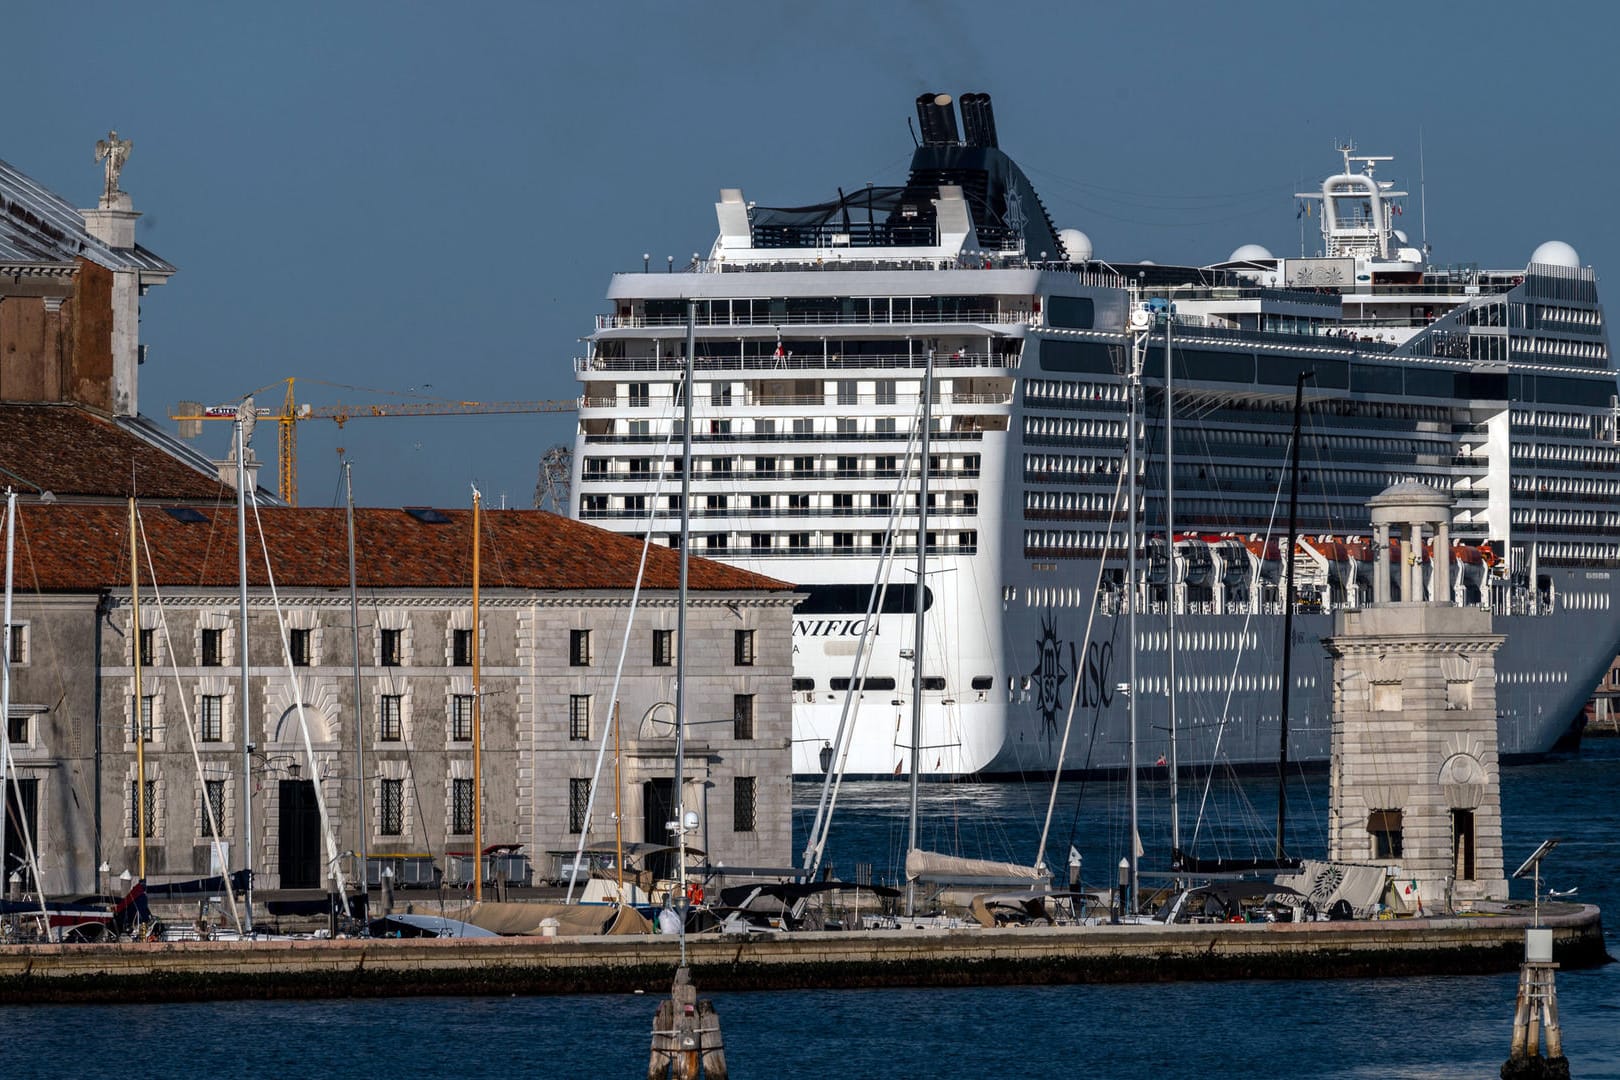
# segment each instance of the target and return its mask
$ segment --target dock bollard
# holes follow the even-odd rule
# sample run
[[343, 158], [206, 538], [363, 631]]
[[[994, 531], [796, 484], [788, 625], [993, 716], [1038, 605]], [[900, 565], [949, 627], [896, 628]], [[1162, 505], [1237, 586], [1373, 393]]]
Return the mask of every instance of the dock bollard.
[[[1567, 1058], [1563, 1055], [1557, 1007], [1555, 973], [1559, 965], [1553, 962], [1552, 929], [1534, 928], [1526, 931], [1525, 963], [1521, 964], [1510, 1056], [1500, 1069], [1501, 1080], [1569, 1080], [1570, 1074]], [[1540, 1041], [1544, 1033], [1547, 1057], [1540, 1056]]]

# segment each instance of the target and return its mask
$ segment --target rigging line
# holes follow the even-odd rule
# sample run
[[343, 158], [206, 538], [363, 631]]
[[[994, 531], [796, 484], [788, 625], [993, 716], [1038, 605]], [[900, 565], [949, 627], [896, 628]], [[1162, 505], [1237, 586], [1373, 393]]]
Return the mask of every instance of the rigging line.
[[[1045, 853], [1072, 726], [1082, 680], [1080, 671], [1076, 671], [1072, 680], [1070, 700], [1065, 719], [1064, 729], [1055, 766], [1052, 786], [1033, 866], [1045, 868]], [[1107, 560], [1105, 556], [1097, 559], [1097, 576], [1092, 591], [1092, 600], [1083, 640], [1089, 643], [1097, 612], [1097, 599], [1100, 595], [1101, 583]], [[1108, 522], [1107, 533], [1110, 537], [1118, 514], [1121, 490], [1129, 470], [1127, 465], [1118, 471]], [[1135, 437], [1135, 431], [1127, 431], [1127, 448]], [[1130, 506], [1126, 511], [1134, 516], [1136, 507]], [[1136, 762], [1130, 762], [1128, 768], [1134, 769]], [[1130, 362], [1133, 368], [1136, 362], [1134, 356]]]
[[1060, 194], [1052, 197], [1053, 206], [1072, 206], [1085, 213], [1111, 221], [1150, 228], [1171, 229], [1186, 229], [1249, 220], [1270, 213], [1269, 208], [1261, 207], [1244, 213], [1182, 221], [1151, 220], [1110, 213]]
[[345, 917], [353, 917], [348, 901], [344, 876], [322, 787], [323, 776], [315, 756], [305, 713], [303, 689], [296, 676], [288, 637], [283, 616], [257, 500], [253, 499], [254, 520], [265, 561], [266, 572], [289, 684], [293, 692], [294, 702], [311, 774], [311, 779], [328, 851], [328, 868], [343, 906]]
[[[916, 452], [921, 435], [920, 415], [924, 404], [919, 393], [918, 423], [914, 424], [906, 446], [904, 462], [892, 501], [874, 586], [869, 594], [865, 630], [856, 644], [856, 651], [851, 667], [851, 683], [845, 697], [835, 735], [836, 770], [829, 770], [810, 835], [814, 852], [814, 867], [810, 866], [807, 848], [806, 872], [812, 875], [819, 870], [854, 734], [850, 719], [856, 686], [863, 686], [871, 663], [871, 650], [867, 648], [867, 640], [877, 637], [876, 623], [882, 612], [897, 553], [896, 535], [905, 493], [909, 484], [914, 460], [921, 458]], [[926, 467], [927, 463], [917, 460], [918, 468]]]
[[1135, 189], [1122, 189], [1109, 187], [1030, 164], [1026, 160], [1020, 159], [1026, 171], [1063, 183], [1103, 193], [1132, 197], [1188, 201], [1207, 199], [1251, 200], [1261, 197], [1275, 197], [1278, 192], [1287, 190], [1291, 199], [1291, 189], [1272, 185], [1235, 192], [1218, 192], [1201, 195], [1183, 195], [1161, 192], [1145, 192]]
[[[1259, 572], [1255, 570], [1249, 601], [1238, 639], [1238, 646], [1233, 662], [1221, 715], [1217, 725], [1215, 744], [1210, 755], [1210, 770], [1205, 782], [1193, 828], [1190, 850], [1196, 849], [1216, 769], [1220, 760], [1220, 749], [1230, 717], [1231, 704], [1236, 691], [1238, 673], [1247, 647], [1249, 632], [1257, 607], [1264, 601]], [[1266, 529], [1262, 536], [1261, 568], [1263, 569], [1264, 557], [1276, 520], [1280, 504], [1282, 479], [1279, 475]], [[1289, 446], [1285, 447], [1285, 461], [1291, 450], [1292, 437], [1290, 433]]]
[[[626, 620], [608, 704], [610, 713], [617, 703], [635, 615], [637, 611], [652, 541], [653, 527], [658, 518], [657, 507], [667, 472], [666, 468], [673, 442], [676, 426], [671, 422], [659, 460], [659, 473], [648, 509], [648, 520]], [[611, 720], [603, 725], [573, 864], [569, 871], [569, 883], [564, 902], [572, 905], [575, 886], [578, 882], [580, 862], [589, 832], [609, 739], [615, 728], [615, 722]], [[684, 377], [679, 384], [684, 394], [692, 394], [695, 387], [685, 384]], [[683, 456], [683, 472], [691, 473], [694, 463]], [[672, 419], [674, 395], [662, 418]], [[690, 515], [691, 507], [683, 502], [682, 515]], [[676, 791], [674, 797], [679, 802], [680, 792]], [[676, 717], [676, 724], [682, 723], [682, 717]], [[620, 894], [619, 903], [624, 904], [624, 898]]]
[[[208, 797], [207, 778], [197, 745], [197, 738], [193, 728], [188, 696], [174, 660], [176, 655], [152, 557], [150, 543], [141, 513], [137, 507], [136, 521], [140, 531], [139, 541], [144, 548], [154, 601], [157, 607], [159, 624], [170, 662], [169, 667], [179, 701], [183, 724], [199, 784], [203, 785], [200, 794], [210, 831], [210, 850], [220, 866], [231, 919], [238, 933], [244, 932], [230, 877], [229, 865], [221, 838], [220, 823], [215, 813], [212, 800]], [[144, 738], [144, 732], [137, 732], [138, 737]]]

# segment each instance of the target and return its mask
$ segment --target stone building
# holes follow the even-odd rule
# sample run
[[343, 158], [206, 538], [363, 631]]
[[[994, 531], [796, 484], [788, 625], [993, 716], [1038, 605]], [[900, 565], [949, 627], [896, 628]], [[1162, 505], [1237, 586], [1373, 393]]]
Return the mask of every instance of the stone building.
[[[148, 879], [194, 878], [216, 869], [208, 810], [212, 807], [231, 868], [240, 868], [252, 804], [252, 862], [259, 888], [323, 886], [334, 861], [352, 881], [360, 848], [376, 856], [428, 855], [443, 869], [446, 853], [472, 849], [474, 703], [470, 511], [356, 510], [359, 708], [343, 511], [273, 507], [250, 518], [246, 709], [243, 700], [235, 506], [142, 507], [138, 633], [134, 633], [127, 507], [59, 504], [24, 506], [19, 515], [12, 724], [18, 800], [37, 839], [43, 885], [52, 894], [101, 887], [97, 869], [139, 872], [136, 720], [143, 729]], [[638, 605], [630, 603], [642, 546], [631, 539], [539, 511], [494, 511], [482, 515], [477, 687], [482, 750], [481, 812], [484, 844], [521, 843], [543, 879], [553, 869], [545, 853], [575, 848], [602, 746], [607, 748], [587, 840], [613, 840], [616, 806], [628, 840], [663, 841], [673, 799], [677, 552], [653, 547]], [[692, 842], [726, 865], [781, 866], [791, 862], [790, 771], [791, 586], [697, 558], [689, 573], [686, 806], [698, 810], [702, 829]], [[617, 738], [612, 731], [615, 669], [625, 649]], [[140, 695], [135, 692], [135, 643], [143, 649]], [[8, 834], [8, 863], [19, 847]]]
[[[1424, 596], [1449, 597], [1451, 497], [1423, 484], [1396, 484], [1368, 502], [1377, 536], [1374, 603], [1359, 609], [1339, 610], [1333, 636], [1323, 642], [1334, 659], [1334, 706], [1331, 740], [1328, 860], [1382, 865], [1399, 882], [1412, 882], [1426, 912], [1445, 911], [1464, 901], [1507, 898], [1503, 861], [1497, 728], [1495, 654], [1505, 638], [1493, 632], [1489, 610], [1424, 601]], [[1401, 568], [1402, 601], [1390, 601], [1391, 529], [1401, 530], [1401, 550], [1412, 555]], [[1432, 542], [1432, 557], [1423, 557], [1425, 537]]]
[[119, 189], [119, 175], [131, 145], [111, 132], [98, 146], [98, 154], [106, 163], [104, 188], [95, 208], [81, 210], [4, 161], [0, 161], [0, 400], [11, 402], [76, 403], [108, 415], [130, 417], [138, 414], [137, 367], [145, 360], [139, 334], [141, 300], [152, 286], [164, 284], [177, 268], [134, 241], [136, 213], [128, 194]]

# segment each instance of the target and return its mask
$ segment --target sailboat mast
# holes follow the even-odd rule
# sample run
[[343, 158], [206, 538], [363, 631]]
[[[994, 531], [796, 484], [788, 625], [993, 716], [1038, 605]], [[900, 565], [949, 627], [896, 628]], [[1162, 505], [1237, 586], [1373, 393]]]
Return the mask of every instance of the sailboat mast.
[[1179, 850], [1178, 745], [1176, 679], [1176, 654], [1177, 566], [1174, 515], [1174, 403], [1172, 349], [1174, 313], [1167, 310], [1165, 325], [1165, 523], [1167, 546], [1167, 685], [1169, 756], [1169, 794], [1172, 856]]
[[1275, 845], [1275, 859], [1286, 859], [1285, 831], [1287, 798], [1286, 794], [1291, 673], [1292, 632], [1295, 607], [1295, 580], [1300, 449], [1303, 390], [1306, 380], [1314, 376], [1314, 371], [1308, 370], [1298, 374], [1291, 435], [1289, 524], [1286, 548], [1285, 600], [1279, 749], [1278, 756], [1278, 803]]
[[[1137, 439], [1140, 390], [1141, 352], [1145, 346], [1141, 334], [1134, 339], [1127, 389], [1128, 420], [1127, 441], [1128, 450], [1127, 575], [1125, 594], [1128, 607], [1128, 665], [1129, 685], [1127, 689], [1128, 723], [1128, 758], [1129, 834], [1127, 838], [1131, 899], [1132, 906], [1138, 893], [1139, 873], [1137, 842], [1139, 816], [1137, 762], [1137, 610], [1138, 606], [1137, 557], [1138, 536], [1137, 531]], [[1122, 896], [1121, 909], [1130, 910]]]
[[138, 536], [136, 502], [132, 496], [129, 501], [129, 512], [131, 543], [131, 626], [134, 684], [134, 737], [137, 763], [136, 800], [139, 880], [146, 879], [147, 805], [144, 754], [146, 731], [142, 685], [142, 631], [140, 623], [138, 579]]
[[362, 686], [358, 610], [354, 508], [352, 486], [352, 464], [345, 459], [343, 466], [346, 494], [347, 553], [351, 610], [351, 630], [353, 654], [355, 751], [356, 755], [356, 796], [357, 818], [356, 856], [362, 908], [366, 903], [368, 888], [366, 797], [366, 785], [363, 746], [364, 714], [362, 703]]
[[695, 300], [687, 301], [687, 326], [683, 378], [683, 436], [681, 462], [681, 522], [678, 585], [676, 693], [675, 710], [674, 826], [678, 833], [680, 897], [679, 903], [681, 968], [686, 966], [685, 918], [686, 880], [684, 784], [686, 660], [687, 650], [687, 598], [689, 579], [690, 512], [694, 402]]
[[[922, 387], [918, 503], [917, 555], [914, 612], [913, 687], [909, 797], [908, 855], [918, 846], [918, 807], [921, 760], [923, 670], [925, 634], [924, 622], [926, 587], [927, 533], [931, 410], [934, 370], [934, 349], [928, 348]], [[906, 912], [908, 918], [915, 915], [915, 881], [907, 877]]]
[[5, 719], [0, 725], [0, 896], [5, 895], [9, 878], [9, 865], [7, 860], [5, 823], [9, 820], [11, 803], [8, 767], [10, 758], [9, 725], [12, 623], [12, 583], [16, 497], [14, 490], [8, 487], [6, 495], [6, 534], [4, 612], [4, 639], [0, 646], [4, 651], [0, 659], [0, 717]]
[[240, 739], [242, 750], [241, 796], [244, 832], [243, 865], [247, 873], [245, 889], [245, 930], [250, 936], [253, 931], [253, 831], [251, 761], [252, 748], [249, 703], [248, 600], [246, 542], [246, 495], [248, 480], [245, 456], [246, 444], [245, 427], [253, 418], [244, 411], [252, 408], [250, 401], [238, 408], [235, 425], [236, 447], [237, 525], [239, 557], [239, 637], [238, 648], [240, 664]]
[[482, 860], [483, 846], [481, 806], [481, 717], [479, 649], [480, 627], [480, 511], [481, 495], [474, 486], [472, 508], [472, 624], [470, 635], [470, 656], [472, 672], [473, 826], [473, 899], [476, 904], [482, 900]]

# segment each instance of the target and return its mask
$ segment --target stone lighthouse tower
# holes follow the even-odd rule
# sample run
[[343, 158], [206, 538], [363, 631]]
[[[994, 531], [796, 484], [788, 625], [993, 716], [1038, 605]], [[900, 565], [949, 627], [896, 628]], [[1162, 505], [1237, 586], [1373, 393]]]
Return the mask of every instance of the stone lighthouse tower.
[[[1386, 865], [1405, 896], [1410, 882], [1426, 913], [1444, 912], [1474, 899], [1507, 899], [1502, 849], [1496, 701], [1495, 653], [1505, 638], [1493, 633], [1489, 610], [1453, 605], [1450, 575], [1451, 496], [1423, 484], [1402, 482], [1370, 500], [1376, 555], [1372, 604], [1338, 611], [1326, 648], [1335, 661], [1330, 781], [1329, 860]], [[1391, 600], [1393, 546], [1399, 559], [1400, 599]]]

